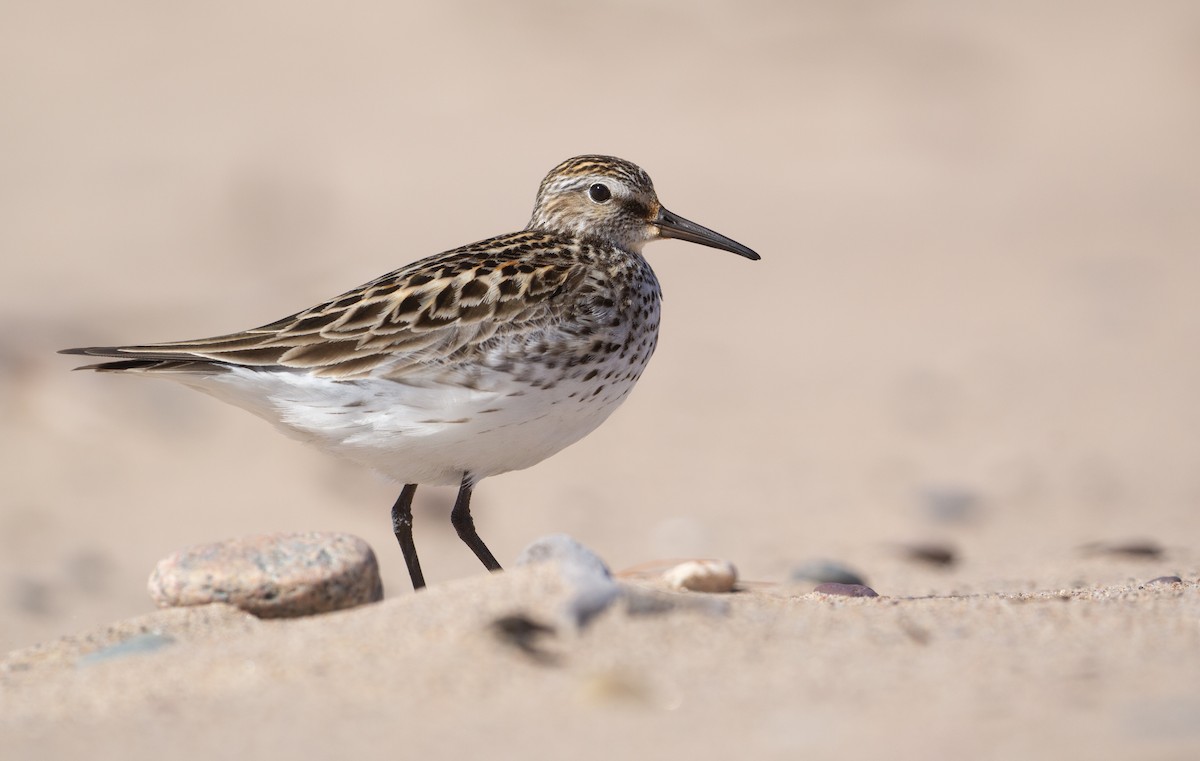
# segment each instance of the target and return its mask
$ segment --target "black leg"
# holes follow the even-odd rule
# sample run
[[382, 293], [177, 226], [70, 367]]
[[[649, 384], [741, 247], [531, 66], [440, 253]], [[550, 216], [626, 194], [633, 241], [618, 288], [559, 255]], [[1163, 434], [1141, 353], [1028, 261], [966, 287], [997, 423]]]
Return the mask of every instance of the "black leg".
[[407, 484], [403, 488], [401, 493], [392, 508], [392, 520], [394, 533], [398, 541], [410, 575], [414, 590], [423, 588], [425, 583], [416, 550], [412, 532], [413, 518], [411, 509], [413, 497], [417, 488], [417, 484]]
[[468, 474], [464, 475], [457, 498], [451, 514], [451, 521], [459, 536], [473, 551], [488, 570], [493, 571], [503, 570], [477, 533], [474, 524], [470, 511], [470, 501], [473, 485]]

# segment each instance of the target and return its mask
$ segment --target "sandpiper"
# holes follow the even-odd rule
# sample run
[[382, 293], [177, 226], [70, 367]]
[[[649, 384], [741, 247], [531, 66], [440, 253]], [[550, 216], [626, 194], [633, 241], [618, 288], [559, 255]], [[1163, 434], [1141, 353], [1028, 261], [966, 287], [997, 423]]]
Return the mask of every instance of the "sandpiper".
[[541, 183], [527, 228], [420, 260], [327, 301], [261, 327], [208, 339], [139, 345], [69, 349], [64, 352], [112, 359], [78, 369], [145, 374], [173, 379], [255, 413], [295, 437], [380, 471], [404, 485], [392, 509], [393, 527], [415, 589], [425, 585], [413, 539], [411, 503], [418, 484], [460, 486], [450, 519], [458, 534], [490, 571], [501, 567], [475, 530], [469, 504], [474, 487], [486, 477], [532, 466], [586, 436], [613, 412], [637, 382], [657, 344], [661, 295], [659, 283], [640, 251], [647, 241], [672, 237], [758, 259], [753, 250], [668, 211], [660, 204], [649, 176], [639, 166], [615, 157], [588, 155], [569, 159], [553, 169]]

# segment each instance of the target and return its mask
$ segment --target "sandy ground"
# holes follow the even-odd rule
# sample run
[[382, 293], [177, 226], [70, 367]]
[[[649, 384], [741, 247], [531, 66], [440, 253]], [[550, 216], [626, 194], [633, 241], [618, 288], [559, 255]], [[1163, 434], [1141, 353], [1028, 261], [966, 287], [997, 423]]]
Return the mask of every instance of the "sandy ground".
[[[495, 620], [518, 613], [552, 626], [564, 597], [552, 574], [521, 569], [499, 578], [461, 580], [344, 613], [290, 621], [262, 621], [225, 606], [164, 611], [54, 646], [15, 654], [3, 663], [3, 725], [14, 738], [11, 757], [125, 759], [264, 755], [268, 757], [543, 758], [1061, 758], [1067, 749], [1083, 758], [1190, 758], [1197, 746], [1195, 671], [1181, 675], [1181, 660], [1195, 651], [1200, 592], [1196, 585], [1136, 589], [1115, 587], [1060, 594], [857, 600], [772, 595], [762, 590], [727, 596], [662, 594], [639, 606], [620, 603], [580, 634], [561, 627], [522, 648], [495, 635]], [[172, 641], [153, 652], [94, 662], [79, 656], [110, 642], [147, 632]]]
[[[50, 642], [0, 679], [2, 756], [201, 757], [226, 746], [308, 759], [347, 748], [375, 755], [606, 755], [606, 741], [651, 755], [1029, 757], [1193, 758], [1200, 754], [1200, 436], [1200, 141], [1200, 9], [1194, 3], [683, 3], [400, 6], [250, 3], [169, 7], [133, 2], [4, 5], [0, 27], [0, 320], [0, 606], [0, 652]], [[752, 581], [781, 582], [797, 563], [826, 557], [860, 570], [884, 601], [831, 601], [753, 587], [718, 615], [687, 610], [646, 618], [613, 611], [582, 635], [559, 634], [555, 664], [538, 663], [489, 636], [487, 621], [511, 607], [547, 611], [554, 597], [533, 572], [487, 578], [448, 526], [449, 492], [419, 492], [417, 538], [431, 589], [412, 596], [386, 518], [397, 487], [289, 441], [247, 414], [165, 383], [75, 374], [58, 347], [205, 336], [267, 322], [422, 256], [523, 225], [539, 178], [563, 157], [608, 152], [644, 165], [668, 207], [758, 249], [761, 263], [671, 241], [647, 249], [667, 295], [660, 350], [630, 401], [593, 436], [536, 468], [486, 481], [477, 492], [477, 525], [503, 563], [537, 536], [566, 530], [620, 568], [663, 557], [726, 556]], [[293, 530], [348, 530], [379, 552], [388, 599], [378, 606], [304, 621], [259, 623], [228, 612], [163, 613], [106, 628], [152, 610], [143, 585], [156, 560], [182, 546], [241, 534]], [[171, 648], [84, 668], [75, 656], [141, 628], [177, 632]], [[939, 568], [905, 558], [898, 545], [917, 540], [952, 546], [959, 561]], [[1155, 557], [1088, 551], [1089, 542], [1156, 544]], [[1141, 586], [1169, 573], [1186, 584]]]

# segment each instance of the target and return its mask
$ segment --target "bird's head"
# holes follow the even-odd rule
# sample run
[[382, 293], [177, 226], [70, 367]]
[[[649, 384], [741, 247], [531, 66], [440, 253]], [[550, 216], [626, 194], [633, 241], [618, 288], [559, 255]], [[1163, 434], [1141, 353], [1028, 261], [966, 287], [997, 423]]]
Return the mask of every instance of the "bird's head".
[[571, 158], [555, 167], [541, 183], [528, 229], [546, 231], [574, 237], [599, 239], [638, 253], [646, 242], [659, 238], [676, 238], [732, 252], [753, 260], [761, 258], [754, 251], [728, 238], [667, 211], [659, 201], [650, 178], [644, 170], [628, 161], [610, 156], [587, 155]]

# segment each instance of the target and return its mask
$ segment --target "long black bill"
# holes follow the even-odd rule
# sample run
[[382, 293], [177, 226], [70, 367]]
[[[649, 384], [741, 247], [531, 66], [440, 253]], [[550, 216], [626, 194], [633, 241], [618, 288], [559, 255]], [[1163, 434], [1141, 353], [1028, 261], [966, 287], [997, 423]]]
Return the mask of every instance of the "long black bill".
[[762, 258], [753, 250], [716, 232], [681, 217], [661, 207], [654, 222], [663, 238], [673, 238], [695, 243], [731, 252], [752, 260], [758, 260]]

